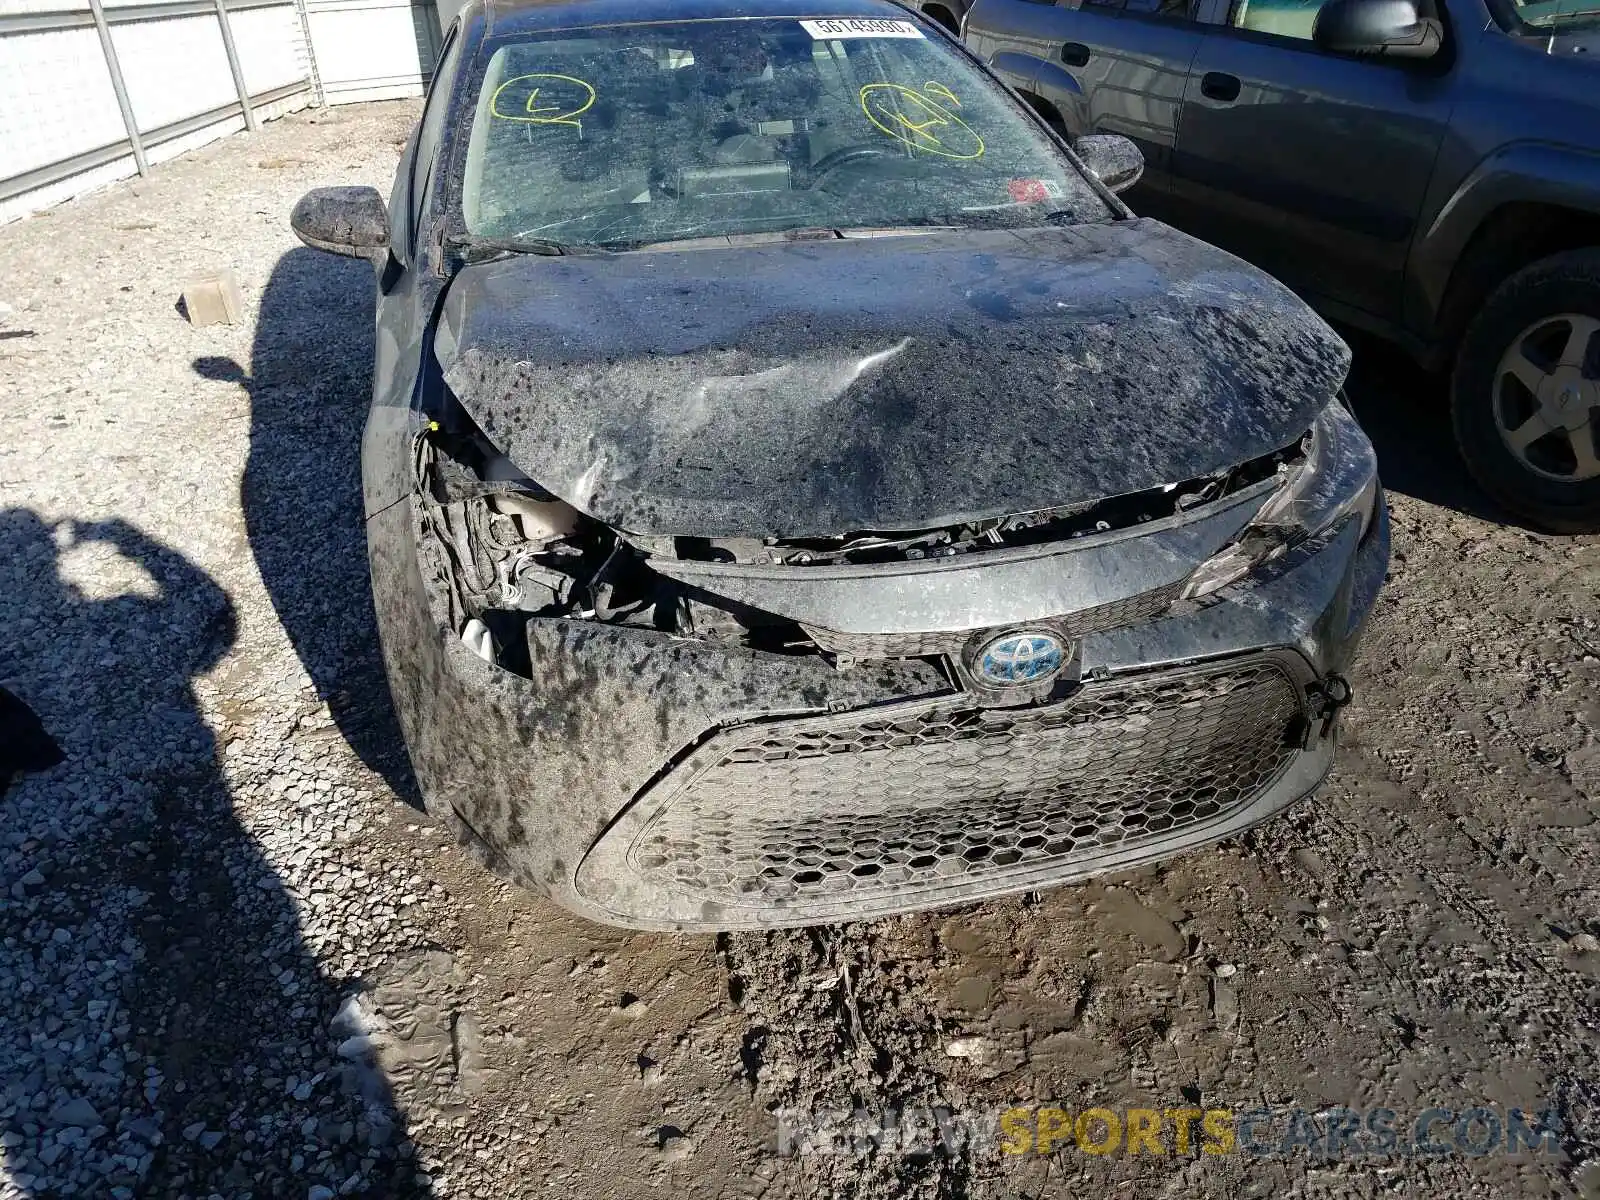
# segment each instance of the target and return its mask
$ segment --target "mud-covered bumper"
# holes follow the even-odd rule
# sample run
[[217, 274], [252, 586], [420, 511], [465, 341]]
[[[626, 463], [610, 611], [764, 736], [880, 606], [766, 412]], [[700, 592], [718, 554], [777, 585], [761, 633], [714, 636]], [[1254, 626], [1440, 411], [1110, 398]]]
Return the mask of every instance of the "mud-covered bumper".
[[534, 619], [527, 624], [531, 678], [483, 662], [447, 629], [438, 584], [421, 576], [412, 514], [401, 504], [371, 519], [374, 588], [395, 701], [426, 802], [499, 869], [590, 919], [632, 927], [689, 930], [796, 925], [893, 913], [1071, 881], [1225, 838], [1263, 820], [1317, 787], [1333, 760], [1337, 725], [1325, 702], [1326, 680], [1346, 672], [1388, 566], [1388, 515], [1381, 501], [1365, 535], [1352, 518], [1201, 603], [1180, 604], [1163, 618], [1082, 636], [1082, 686], [1058, 703], [1032, 709], [985, 709], [933, 660], [883, 660], [840, 669], [821, 655], [777, 655], [575, 619]]

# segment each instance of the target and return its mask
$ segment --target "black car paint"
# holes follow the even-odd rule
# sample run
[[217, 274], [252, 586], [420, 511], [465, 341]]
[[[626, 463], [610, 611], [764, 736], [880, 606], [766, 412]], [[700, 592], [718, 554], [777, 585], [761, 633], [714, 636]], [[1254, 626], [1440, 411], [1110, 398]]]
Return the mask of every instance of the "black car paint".
[[[446, 201], [439, 173], [418, 168], [419, 144], [448, 163], [462, 130], [447, 120], [429, 125], [436, 106], [453, 104], [449, 51], [417, 134], [408, 147], [390, 204], [391, 257], [380, 265], [374, 393], [362, 454], [373, 593], [397, 713], [428, 808], [499, 871], [596, 920], [659, 928], [717, 927], [724, 914], [677, 910], [667, 897], [586, 894], [577, 884], [579, 863], [624, 804], [708, 730], [734, 722], [916, 700], [949, 693], [952, 681], [930, 663], [906, 659], [838, 671], [822, 659], [697, 644], [642, 630], [567, 618], [533, 618], [526, 626], [531, 675], [513, 674], [476, 658], [450, 625], [440, 551], [423, 530], [414, 450], [447, 400], [444, 371], [432, 352], [444, 311], [457, 302], [465, 315], [447, 359], [470, 363], [474, 345], [497, 347], [501, 363], [528, 358], [513, 339], [547, 334], [554, 319], [523, 302], [475, 313], [472, 275], [448, 277], [437, 231]], [[966, 288], [982, 254], [970, 244], [909, 241], [895, 255], [942, 254], [963, 265], [921, 306], [920, 318], [937, 309], [953, 345], [977, 327], [998, 340], [985, 369], [1034, 371], [1033, 357], [1053, 350], [1036, 324], [1057, 297], [1104, 328], [1136, 319], [1159, 285], [1188, 293], [1155, 318], [1170, 324], [1172, 341], [1141, 335], [1145, 353], [1177, 355], [1241, 401], [1260, 400], [1260, 416], [1227, 411], [1192, 391], [1185, 419], [1193, 449], [1186, 459], [1176, 437], [1153, 435], [1150, 463], [1180, 473], [1220, 461], [1206, 443], [1225, 429], [1236, 453], [1290, 438], [1333, 393], [1346, 364], [1344, 347], [1286, 292], [1243, 264], [1145, 221], [1053, 234], [1060, 246], [1097, 247], [1102, 260], [1007, 268], [1006, 287]], [[1261, 573], [1246, 596], [1222, 592], [1160, 621], [1090, 633], [1081, 640], [1082, 670], [1095, 678], [1220, 658], [1266, 646], [1291, 647], [1306, 681], [1347, 669], [1388, 564], [1388, 519], [1381, 500], [1364, 536], [1353, 518], [1294, 548]], [[913, 512], [907, 499], [860, 488], [821, 520], [772, 489], [749, 527], [813, 527], [866, 512]], [[1313, 740], [1290, 776], [1209, 836], [1222, 837], [1262, 818], [1315, 785], [1331, 763], [1333, 740]], [[1115, 413], [1122, 450], [1138, 461], [1138, 405], [1164, 412], [1165, 397], [1137, 394], [1131, 370], [1102, 392], [1082, 390], [1083, 403]], [[617, 268], [606, 259], [530, 258], [482, 269], [478, 279], [550, 279], [566, 271], [592, 281]], [[857, 347], [834, 328], [821, 344], [863, 350], [920, 328], [871, 311], [892, 304], [887, 277], [880, 290], [865, 292]], [[653, 333], [588, 333], [582, 355], [603, 365], [628, 362]], [[972, 492], [955, 504], [929, 500], [937, 471], [947, 480], [961, 468], [946, 456], [912, 471], [921, 496], [940, 510], [994, 506]], [[565, 462], [527, 422], [510, 425], [533, 472]], [[594, 319], [645, 327], [600, 287], [587, 299]], [[501, 388], [478, 391], [481, 420], [510, 419], [511, 375]], [[690, 270], [691, 251], [627, 255], [633, 269]], [[619, 514], [665, 514], [646, 489], [610, 493]], [[486, 35], [490, 11], [473, 4], [451, 45], [471, 47]], [[827, 7], [830, 15], [883, 15], [873, 0], [847, 0]], [[828, 248], [857, 263], [870, 241]], [[1205, 337], [1225, 339], [1234, 355], [1224, 367]], [[495, 375], [469, 373], [454, 380], [469, 392]], [[1108, 593], [1140, 583], [1113, 575], [1102, 581]], [[545, 11], [534, 7], [493, 16], [499, 22]], [[1348, 464], [1370, 473], [1370, 446]], [[1010, 388], [1006, 401], [1030, 409], [1032, 399]], [[1307, 345], [1279, 360], [1296, 331]], [[1110, 478], [1104, 462], [1078, 484]], [[782, 912], [760, 914], [759, 924], [786, 924]], [[1053, 290], [1011, 289], [1033, 277]], [[1162, 851], [1154, 846], [1120, 861], [1142, 861]], [[874, 438], [890, 431], [881, 421], [865, 428]], [[1092, 432], [1085, 435], [1099, 455], [1107, 444]], [[1050, 446], [1060, 463], [1073, 449]]]
[[[1551, 35], [1549, 31], [1501, 27], [1483, 0], [1438, 0], [1447, 33], [1441, 54], [1421, 61], [1324, 53], [1309, 41], [1230, 28], [1228, 0], [1194, 0], [1184, 17], [1170, 18], [1090, 5], [978, 0], [967, 17], [966, 41], [1008, 81], [1058, 119], [1069, 135], [1115, 129], [1144, 137], [1152, 162], [1144, 182], [1127, 197], [1135, 209], [1181, 226], [1269, 269], [1331, 316], [1398, 341], [1431, 366], [1442, 363], [1487, 289], [1528, 257], [1482, 270], [1485, 260], [1552, 250], [1540, 231], [1495, 226], [1516, 207], [1548, 210], [1548, 224], [1571, 216], [1600, 232], [1600, 70], [1585, 50], [1593, 34]], [[1092, 52], [1083, 68], [1062, 63], [1063, 47], [1082, 45]], [[1173, 80], [1182, 78], [1181, 104], [1173, 103]]]
[[487, 436], [542, 485], [575, 507], [619, 529], [640, 534], [751, 538], [837, 535], [852, 530], [908, 530], [1086, 502], [1204, 476], [1295, 443], [1342, 381], [1350, 363], [1345, 345], [1283, 287], [1235, 259], [1150, 220], [1056, 228], [997, 230], [810, 243], [552, 258], [528, 256], [462, 269], [444, 302], [435, 345], [448, 385]]

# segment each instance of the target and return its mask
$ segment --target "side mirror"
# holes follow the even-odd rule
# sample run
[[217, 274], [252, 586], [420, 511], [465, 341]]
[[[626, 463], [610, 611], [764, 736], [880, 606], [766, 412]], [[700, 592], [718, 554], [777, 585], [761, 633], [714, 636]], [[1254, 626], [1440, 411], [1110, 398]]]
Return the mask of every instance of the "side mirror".
[[1145, 164], [1142, 153], [1136, 144], [1127, 137], [1113, 134], [1091, 134], [1079, 137], [1073, 144], [1073, 149], [1089, 170], [1113, 193], [1120, 193], [1133, 186], [1142, 176]]
[[1423, 59], [1436, 55], [1442, 44], [1443, 32], [1440, 21], [1421, 16], [1415, 0], [1328, 0], [1317, 13], [1313, 27], [1312, 41], [1319, 49], [1343, 53]]
[[386, 260], [389, 252], [389, 229], [387, 208], [378, 191], [370, 186], [317, 188], [307, 193], [295, 205], [290, 218], [293, 231], [308, 247], [341, 255], [366, 258], [379, 265]]

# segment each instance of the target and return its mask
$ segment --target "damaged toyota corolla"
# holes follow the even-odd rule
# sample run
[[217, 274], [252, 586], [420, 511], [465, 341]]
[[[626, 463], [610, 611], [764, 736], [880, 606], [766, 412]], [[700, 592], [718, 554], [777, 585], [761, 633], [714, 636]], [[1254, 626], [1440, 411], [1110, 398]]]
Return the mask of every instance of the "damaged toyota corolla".
[[376, 380], [362, 454], [373, 591], [392, 694], [426, 805], [497, 870], [602, 923], [698, 931], [807, 924], [893, 913], [1069, 882], [1238, 834], [1316, 788], [1331, 766], [1348, 665], [1387, 569], [1388, 523], [1370, 444], [1339, 399], [1348, 350], [1301, 301], [1244, 262], [1129, 212], [1110, 190], [1138, 176], [1137, 150], [1119, 138], [1083, 139], [1073, 152], [962, 48], [915, 13], [882, 0], [673, 0], [642, 17], [633, 0], [474, 2], [453, 29], [387, 206], [371, 188], [321, 188], [295, 207], [293, 227], [311, 247], [369, 257], [378, 269]]

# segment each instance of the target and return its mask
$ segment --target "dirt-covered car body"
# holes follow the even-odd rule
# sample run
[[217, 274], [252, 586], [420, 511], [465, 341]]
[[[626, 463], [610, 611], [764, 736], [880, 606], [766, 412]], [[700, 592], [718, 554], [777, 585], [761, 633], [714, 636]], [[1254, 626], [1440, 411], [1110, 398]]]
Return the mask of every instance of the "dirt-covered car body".
[[[1010, 192], [955, 223], [900, 229], [777, 229], [774, 235], [680, 237], [619, 248], [462, 236], [472, 122], [537, 114], [508, 144], [530, 144], [607, 88], [560, 64], [495, 71], [495, 48], [531, 35], [623, 38], [637, 15], [617, 0], [467, 8], [452, 36], [385, 213], [346, 188], [311, 193], [294, 225], [310, 244], [368, 254], [379, 269], [375, 390], [362, 455], [374, 597], [393, 697], [426, 805], [500, 870], [592, 919], [635, 927], [718, 930], [866, 917], [1047, 885], [1147, 860], [1243, 830], [1317, 787], [1331, 763], [1345, 672], [1386, 570], [1389, 530], [1370, 445], [1337, 397], [1349, 355], [1327, 327], [1279, 284], [1238, 260], [1127, 211], [1052, 139], [1053, 187], [970, 172], [962, 185]], [[759, 24], [732, 91], [709, 71], [713, 51], [656, 47], [627, 61], [675, 71], [704, 60], [706, 74], [659, 85], [715, 97], [733, 116], [704, 165], [655, 167], [615, 221], [655, 222], [735, 192], [775, 211], [840, 163], [873, 189], [872, 154], [807, 147], [843, 117], [741, 119], [735, 109], [784, 71], [865, 62], [855, 38], [933, 36], [966, 73], [982, 69], [908, 10], [875, 0], [803, 5], [686, 0], [650, 19]], [[898, 154], [956, 108], [1002, 153], [1001, 113], [1029, 138], [1051, 135], [984, 73], [985, 110], [973, 83], [848, 83], [868, 138], [892, 124]], [[623, 151], [613, 144], [573, 187], [610, 187]], [[872, 89], [885, 86], [916, 124], [872, 120]], [[1073, 220], [1044, 221], [1025, 204], [1074, 193]], [[921, 195], [927, 175], [887, 166]]]

